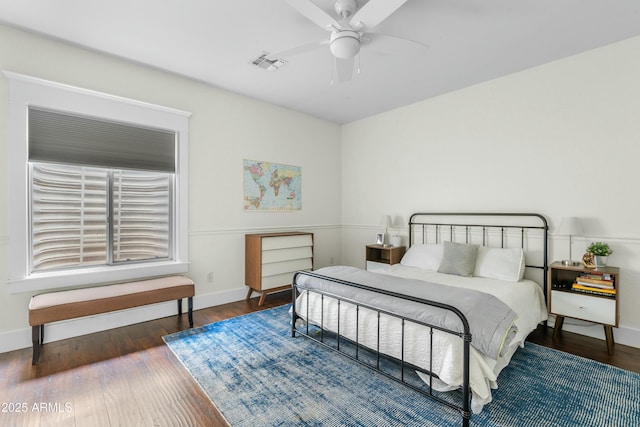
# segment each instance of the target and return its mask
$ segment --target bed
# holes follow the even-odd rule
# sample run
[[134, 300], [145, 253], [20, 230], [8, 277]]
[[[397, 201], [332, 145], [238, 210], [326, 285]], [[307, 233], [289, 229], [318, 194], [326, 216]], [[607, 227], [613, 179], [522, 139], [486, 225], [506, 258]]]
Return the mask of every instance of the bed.
[[408, 248], [400, 263], [372, 272], [348, 266], [330, 266], [311, 272], [298, 272], [293, 276], [291, 337], [302, 336], [309, 338], [416, 390], [452, 409], [460, 412], [463, 425], [469, 425], [471, 414], [480, 412], [492, 399], [491, 390], [498, 387], [497, 377], [532, 330], [547, 319], [546, 300], [548, 233], [547, 221], [542, 215], [525, 213], [417, 213], [410, 216], [408, 231]]

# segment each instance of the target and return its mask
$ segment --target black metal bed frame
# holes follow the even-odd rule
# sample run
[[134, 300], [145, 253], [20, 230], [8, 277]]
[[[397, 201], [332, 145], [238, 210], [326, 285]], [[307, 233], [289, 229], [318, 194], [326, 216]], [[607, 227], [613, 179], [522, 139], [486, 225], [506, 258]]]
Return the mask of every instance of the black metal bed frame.
[[[470, 344], [472, 339], [467, 318], [456, 307], [429, 300], [414, 297], [325, 276], [306, 271], [299, 271], [294, 274], [292, 285], [291, 336], [300, 335], [312, 340], [392, 379], [460, 413], [462, 418], [462, 426], [468, 427], [471, 419], [470, 356]], [[475, 228], [481, 230], [482, 246], [487, 245], [488, 237], [491, 232], [498, 230], [500, 234], [500, 247], [504, 248], [508, 233], [517, 230], [520, 235], [520, 247], [524, 250], [528, 230], [540, 230], [542, 234], [542, 260], [539, 264], [526, 265], [526, 268], [542, 269], [545, 301], [547, 297], [548, 247], [548, 223], [542, 215], [534, 213], [452, 213], [429, 212], [412, 214], [409, 221], [409, 248], [414, 242], [415, 234], [420, 233], [422, 243], [426, 243], [431, 235], [437, 244], [442, 241], [442, 233], [448, 231], [449, 237], [445, 240], [456, 241], [461, 227], [464, 234], [465, 243], [471, 243]], [[440, 308], [454, 313], [461, 321], [463, 331], [455, 331], [418, 321], [350, 299], [299, 284], [297, 279], [302, 276], [314, 277], [340, 284], [387, 295]], [[432, 372], [433, 360], [433, 334], [434, 330], [461, 337], [463, 344], [463, 381], [461, 386], [462, 396], [459, 404], [445, 400], [434, 394], [433, 379], [439, 377]], [[380, 369], [380, 316], [383, 314], [401, 319], [401, 359], [396, 359], [400, 364], [400, 376], [394, 376]], [[428, 371], [410, 364], [404, 360], [404, 334], [406, 321], [429, 328], [430, 356]], [[370, 349], [376, 356], [375, 366], [360, 358], [359, 328], [358, 317], [361, 308], [377, 312], [378, 320], [377, 349]], [[318, 339], [310, 329], [309, 321], [305, 322], [306, 327], [296, 327], [296, 320], [301, 317], [296, 306], [296, 300], [300, 290], [320, 294], [322, 303], [320, 324], [316, 325], [321, 331]], [[324, 297], [337, 300], [338, 308], [337, 330], [335, 344], [325, 343], [324, 322]], [[340, 305], [343, 302], [356, 306], [356, 341], [341, 336], [340, 325]], [[417, 387], [405, 380], [405, 366], [430, 376], [427, 390]], [[355, 345], [355, 355], [341, 351], [341, 339]], [[488, 219], [479, 223], [468, 224], [455, 219], [470, 217]], [[307, 298], [305, 319], [309, 319], [309, 298]], [[495, 220], [517, 219], [503, 223]]]
[[[416, 228], [421, 228], [422, 243], [428, 243], [428, 228], [433, 226], [434, 230], [435, 243], [439, 243], [443, 240], [441, 232], [449, 230], [449, 239], [444, 240], [456, 241], [456, 230], [462, 226], [466, 243], [473, 243], [471, 237], [474, 229], [481, 229], [481, 239], [480, 245], [487, 246], [488, 237], [491, 230], [500, 231], [500, 248], [517, 246], [506, 244], [506, 239], [509, 232], [514, 230], [519, 231], [520, 241], [519, 247], [524, 250], [528, 230], [538, 230], [542, 232], [542, 250], [541, 259], [535, 264], [528, 264], [524, 267], [542, 271], [543, 293], [547, 302], [548, 266], [548, 222], [543, 215], [536, 213], [477, 213], [427, 212], [412, 214], [409, 221], [409, 247], [412, 246]], [[466, 218], [473, 217], [477, 219], [484, 218], [499, 220], [513, 219], [517, 221], [496, 222], [496, 221], [470, 224], [462, 222], [447, 220], [433, 221], [417, 220], [421, 218]], [[522, 221], [518, 225], [518, 220]]]

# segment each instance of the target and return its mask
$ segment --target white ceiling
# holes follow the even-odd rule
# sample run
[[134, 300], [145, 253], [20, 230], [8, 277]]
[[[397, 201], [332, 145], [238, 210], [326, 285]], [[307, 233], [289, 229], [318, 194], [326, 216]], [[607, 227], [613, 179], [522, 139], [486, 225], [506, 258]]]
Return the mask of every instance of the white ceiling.
[[[360, 56], [360, 73], [349, 82], [332, 84], [332, 57], [327, 48], [290, 57], [286, 65], [273, 73], [254, 66], [250, 62], [264, 51], [273, 53], [326, 38], [330, 35], [281, 0], [0, 0], [0, 21], [5, 23], [186, 76], [238, 93], [342, 124], [618, 41], [640, 35], [640, 0], [410, 0], [378, 26], [374, 31], [418, 41], [429, 46], [418, 50], [409, 43], [383, 41], [363, 46]], [[323, 9], [333, 14], [333, 0], [312, 0]], [[367, 0], [357, 0], [361, 6]]]

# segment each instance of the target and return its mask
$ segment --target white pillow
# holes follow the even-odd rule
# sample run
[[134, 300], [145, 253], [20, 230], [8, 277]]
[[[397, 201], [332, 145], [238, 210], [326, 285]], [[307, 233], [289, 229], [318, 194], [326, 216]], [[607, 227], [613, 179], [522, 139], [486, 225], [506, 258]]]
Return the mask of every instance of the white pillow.
[[413, 244], [407, 251], [401, 259], [401, 264], [407, 266], [416, 267], [429, 270], [437, 270], [442, 259], [443, 253], [443, 244]]
[[524, 274], [525, 266], [524, 251], [520, 248], [493, 248], [481, 246], [478, 250], [473, 276], [482, 277], [515, 282], [522, 280]]

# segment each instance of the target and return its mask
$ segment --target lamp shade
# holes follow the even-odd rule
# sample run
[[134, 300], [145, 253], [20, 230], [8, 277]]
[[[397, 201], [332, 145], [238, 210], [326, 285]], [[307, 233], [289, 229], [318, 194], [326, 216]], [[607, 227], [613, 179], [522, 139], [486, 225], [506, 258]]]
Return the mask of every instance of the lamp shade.
[[402, 215], [398, 215], [394, 216], [392, 221], [393, 227], [400, 228], [401, 228], [407, 225]]
[[382, 227], [387, 228], [392, 227], [392, 220], [390, 215], [383, 215], [381, 218], [380, 224]]
[[580, 219], [577, 217], [564, 217], [561, 222], [560, 226], [557, 231], [557, 234], [562, 235], [579, 236], [583, 234], [583, 228]]

